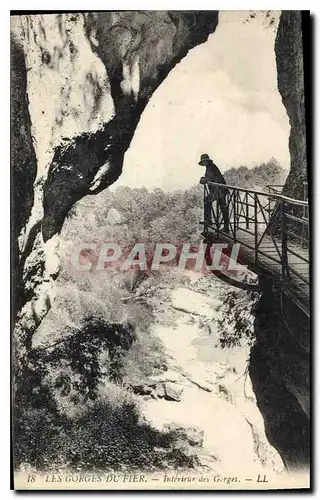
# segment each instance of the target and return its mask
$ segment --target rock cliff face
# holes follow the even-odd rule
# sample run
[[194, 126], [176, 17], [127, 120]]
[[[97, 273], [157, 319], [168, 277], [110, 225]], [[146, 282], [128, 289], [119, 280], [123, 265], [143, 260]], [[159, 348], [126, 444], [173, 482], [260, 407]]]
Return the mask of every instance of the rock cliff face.
[[308, 466], [310, 459], [310, 421], [309, 396], [310, 388], [309, 384], [310, 374], [310, 328], [308, 318], [279, 290], [275, 290], [270, 281], [265, 286], [256, 311], [255, 324], [256, 341], [251, 350], [249, 371], [258, 406], [264, 418], [266, 434], [270, 442], [279, 452], [289, 470], [303, 469]]
[[[251, 352], [250, 363], [250, 374], [259, 407], [264, 418], [266, 433], [269, 440], [279, 451], [288, 469], [296, 470], [308, 466], [310, 459], [310, 429], [309, 400], [310, 388], [309, 384], [310, 372], [310, 326], [309, 319], [270, 283], [266, 282], [256, 314], [255, 326], [256, 342]], [[301, 12], [295, 11], [283, 11], [281, 15], [276, 39], [275, 48], [278, 76], [278, 87], [290, 120], [291, 130], [289, 142], [291, 161], [291, 168], [283, 192], [292, 197], [303, 199], [303, 181], [307, 181], [307, 162], [305, 116], [304, 79]]]
[[27, 222], [34, 200], [33, 184], [36, 176], [37, 166], [36, 156], [32, 140], [31, 125], [28, 105], [27, 84], [27, 74], [23, 50], [16, 41], [12, 38], [11, 51], [11, 107], [12, 111], [11, 116], [12, 138], [12, 180], [14, 188], [14, 202], [12, 206], [12, 233], [13, 255], [13, 287], [15, 292], [14, 299], [14, 310], [19, 310], [21, 294], [19, 291], [22, 286], [22, 276], [20, 272], [21, 268], [19, 264], [19, 249], [18, 238], [20, 233]]
[[14, 187], [13, 196], [14, 228], [15, 298], [14, 302], [19, 334], [21, 352], [30, 345], [32, 334], [50, 307], [54, 294], [53, 282], [59, 271], [58, 236], [64, 220], [73, 204], [87, 194], [95, 194], [113, 183], [121, 174], [124, 155], [129, 146], [142, 112], [152, 94], [169, 72], [187, 53], [191, 48], [205, 41], [218, 23], [217, 11], [205, 12], [138, 12], [130, 11], [113, 13], [87, 14], [31, 15], [12, 18], [12, 162]]
[[[174, 66], [193, 47], [205, 41], [210, 33], [214, 32], [218, 22], [218, 12], [129, 12], [90, 14], [30, 15], [12, 19], [12, 50], [11, 54], [12, 84], [11, 127], [12, 131], [13, 221], [13, 265], [14, 311], [17, 326], [14, 340], [20, 361], [30, 349], [33, 333], [49, 309], [54, 296], [53, 282], [59, 271], [58, 236], [65, 218], [73, 204], [87, 194], [95, 194], [112, 184], [120, 175], [125, 152], [129, 146], [142, 112], [152, 94]], [[279, 451], [289, 467], [305, 465], [309, 460], [308, 443], [309, 422], [307, 409], [309, 361], [308, 348], [304, 343], [309, 331], [303, 318], [295, 323], [301, 325], [298, 342], [292, 338], [290, 325], [284, 326], [282, 314], [299, 316], [298, 311], [291, 311], [289, 304], [284, 304], [281, 310], [273, 292], [267, 289], [261, 300], [256, 322], [257, 342], [251, 353], [250, 372], [259, 407], [263, 415], [269, 440]], [[290, 195], [301, 196], [301, 182], [306, 176], [306, 154], [301, 16], [299, 12], [285, 11], [281, 15], [275, 47], [278, 73], [278, 86], [291, 123], [290, 145], [291, 167], [285, 190]], [[267, 314], [265, 300], [269, 301]]]
[[285, 185], [284, 192], [290, 196], [303, 199], [303, 181], [307, 181], [307, 161], [306, 138], [305, 109], [304, 80], [303, 47], [302, 26], [301, 11], [283, 11], [280, 18], [275, 45], [275, 49], [278, 80], [278, 88], [288, 115], [291, 127], [289, 142], [291, 165], [290, 172]]
[[[192, 438], [191, 452], [196, 453], [198, 464], [218, 473], [225, 474], [236, 470], [240, 463], [242, 472], [252, 474], [261, 472], [282, 474], [284, 468], [280, 456], [267, 441], [262, 418], [257, 406], [249, 377], [245, 376], [250, 349], [245, 340], [236, 349], [228, 348], [223, 349], [215, 343], [219, 338], [217, 317], [226, 322], [225, 314], [220, 309], [229, 286], [214, 277], [201, 277], [196, 273], [187, 276], [170, 274], [170, 283], [157, 288], [150, 299], [155, 316], [153, 332], [161, 341], [167, 356], [166, 364], [167, 370], [156, 376], [151, 376], [151, 382], [163, 383], [165, 388], [169, 385], [172, 389], [171, 400], [164, 395], [146, 396], [143, 408], [146, 417], [154, 427], [163, 432], [168, 427], [181, 429], [187, 433], [188, 441]], [[201, 407], [201, 411], [193, 410]]]

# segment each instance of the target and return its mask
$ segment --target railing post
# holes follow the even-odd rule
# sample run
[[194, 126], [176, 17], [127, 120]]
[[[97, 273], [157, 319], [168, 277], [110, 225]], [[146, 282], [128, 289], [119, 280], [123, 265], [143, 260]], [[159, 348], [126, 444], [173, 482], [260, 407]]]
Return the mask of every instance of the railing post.
[[258, 205], [257, 195], [255, 192], [254, 197], [254, 238], [255, 258], [255, 264], [257, 264], [258, 260], [258, 223], [257, 219]]
[[216, 186], [215, 188], [216, 202], [216, 218], [217, 234], [219, 237], [220, 229], [220, 209], [219, 192], [219, 187]]
[[[302, 224], [301, 247], [304, 248], [305, 238], [305, 233], [309, 234], [309, 230], [305, 231], [305, 223], [303, 220]], [[303, 184], [304, 188], [303, 199], [305, 202], [307, 199], [307, 184], [305, 181]], [[307, 208], [306, 206], [303, 206], [302, 214], [302, 218], [304, 219], [308, 219]]]
[[207, 190], [206, 184], [203, 184], [203, 199], [204, 217], [204, 233], [207, 233], [208, 227], [207, 228], [206, 213], [206, 188]]
[[249, 213], [248, 198], [248, 194], [246, 191], [245, 195], [246, 211], [246, 229], [249, 229]]
[[234, 236], [234, 242], [238, 241], [237, 240], [236, 238], [237, 226], [237, 207], [236, 194], [237, 192], [235, 188], [233, 194], [234, 212]]
[[280, 204], [281, 210], [281, 234], [282, 248], [281, 257], [282, 275], [283, 279], [288, 273], [288, 264], [287, 243], [287, 229], [286, 225], [285, 208], [285, 203], [282, 199]]

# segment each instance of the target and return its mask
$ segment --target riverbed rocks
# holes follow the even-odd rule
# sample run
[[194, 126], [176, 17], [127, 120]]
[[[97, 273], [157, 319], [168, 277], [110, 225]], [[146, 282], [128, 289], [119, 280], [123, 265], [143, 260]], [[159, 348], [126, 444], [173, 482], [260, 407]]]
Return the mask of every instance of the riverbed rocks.
[[151, 382], [147, 381], [143, 382], [131, 382], [128, 384], [133, 393], [139, 395], [150, 395], [154, 389], [155, 388], [155, 384], [150, 381]]
[[135, 394], [141, 396], [149, 396], [154, 399], [163, 398], [168, 401], [174, 401], [178, 402], [181, 401], [181, 396], [183, 389], [181, 385], [177, 385], [173, 380], [168, 381], [165, 377], [159, 377], [160, 381], [155, 380], [151, 379], [147, 379], [143, 381], [137, 382], [132, 382], [128, 383], [128, 388]]
[[[159, 397], [155, 401], [149, 394], [140, 398], [142, 412], [146, 420], [157, 430], [164, 433], [171, 432], [178, 437], [174, 440], [174, 448], [192, 459], [200, 470], [234, 471], [241, 463], [244, 470], [261, 472], [261, 467], [275, 471], [283, 470], [281, 458], [268, 442], [264, 430], [263, 420], [258, 409], [247, 372], [249, 350], [248, 346], [242, 346], [231, 349], [222, 349], [218, 342], [216, 319], [219, 315], [225, 287], [217, 280], [202, 277], [188, 281], [186, 276], [182, 278], [178, 275], [171, 279], [166, 290], [155, 291], [154, 296], [150, 299], [155, 313], [155, 321], [153, 332], [163, 343], [167, 353], [167, 371], [149, 376]], [[202, 325], [208, 321], [212, 327], [211, 333]]]
[[214, 301], [195, 291], [185, 288], [181, 287], [176, 289], [172, 291], [170, 296], [171, 300], [172, 307], [177, 310], [185, 313], [210, 319], [214, 319], [215, 309], [215, 305]]
[[158, 383], [155, 388], [157, 396], [160, 398], [164, 398], [165, 396], [165, 391], [164, 384], [162, 383]]
[[183, 389], [172, 383], [168, 382], [164, 384], [165, 399], [166, 399], [170, 401], [177, 401], [177, 402], [181, 401], [181, 395], [183, 391]]

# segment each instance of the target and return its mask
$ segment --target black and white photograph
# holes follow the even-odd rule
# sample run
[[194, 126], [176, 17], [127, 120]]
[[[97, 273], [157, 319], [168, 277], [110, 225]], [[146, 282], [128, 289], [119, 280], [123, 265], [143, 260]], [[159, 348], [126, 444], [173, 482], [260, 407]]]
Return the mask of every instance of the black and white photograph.
[[10, 11], [11, 241], [11, 425], [13, 489], [18, 490], [309, 490], [312, 449], [310, 437], [311, 290], [310, 261], [312, 204], [310, 134], [310, 11], [304, 10], [132, 10], [88, 11]]

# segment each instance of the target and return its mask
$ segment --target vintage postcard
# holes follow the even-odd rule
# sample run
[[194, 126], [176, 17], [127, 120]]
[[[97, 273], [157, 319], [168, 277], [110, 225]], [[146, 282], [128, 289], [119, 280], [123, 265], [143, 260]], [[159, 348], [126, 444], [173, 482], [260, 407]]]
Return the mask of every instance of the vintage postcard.
[[15, 490], [273, 490], [310, 489], [310, 315], [308, 163], [306, 110], [309, 100], [308, 87], [309, 11], [133, 11], [94, 12], [11, 12], [11, 158], [12, 180], [12, 467]]

